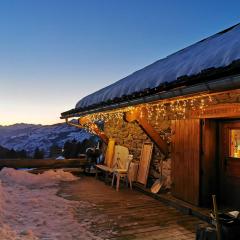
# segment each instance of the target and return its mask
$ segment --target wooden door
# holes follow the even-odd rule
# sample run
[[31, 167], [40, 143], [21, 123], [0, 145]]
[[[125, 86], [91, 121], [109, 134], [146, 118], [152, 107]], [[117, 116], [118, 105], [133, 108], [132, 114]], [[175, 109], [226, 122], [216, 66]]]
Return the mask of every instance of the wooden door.
[[234, 122], [220, 123], [219, 148], [219, 152], [220, 182], [219, 180], [220, 198], [221, 204], [226, 207], [231, 207], [240, 209], [240, 121], [236, 121]]
[[176, 120], [172, 121], [172, 134], [173, 132], [172, 141], [172, 194], [178, 198], [193, 204], [198, 205], [199, 203], [199, 189], [200, 155], [200, 119], [191, 119], [189, 120]]
[[201, 145], [202, 149], [201, 151], [200, 182], [200, 202], [201, 206], [208, 207], [212, 207], [212, 195], [217, 193], [218, 178], [217, 176], [218, 170], [217, 149], [219, 145], [218, 140], [218, 136], [217, 132], [218, 130], [217, 125], [217, 121], [214, 119], [201, 119], [201, 132], [202, 130], [201, 137]]

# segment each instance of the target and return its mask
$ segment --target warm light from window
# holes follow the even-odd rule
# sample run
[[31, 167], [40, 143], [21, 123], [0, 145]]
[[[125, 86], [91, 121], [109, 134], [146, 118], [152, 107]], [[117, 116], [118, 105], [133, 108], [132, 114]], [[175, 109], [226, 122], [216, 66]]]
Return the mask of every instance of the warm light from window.
[[236, 158], [240, 158], [240, 129], [231, 129], [230, 132], [230, 157]]

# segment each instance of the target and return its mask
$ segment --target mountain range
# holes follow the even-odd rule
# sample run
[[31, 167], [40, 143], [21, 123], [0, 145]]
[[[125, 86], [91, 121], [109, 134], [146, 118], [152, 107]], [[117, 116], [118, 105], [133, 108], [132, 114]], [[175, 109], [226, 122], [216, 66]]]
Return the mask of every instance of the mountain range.
[[81, 142], [85, 139], [89, 139], [92, 135], [84, 130], [85, 129], [81, 129], [74, 127], [70, 126], [64, 123], [60, 123], [52, 125], [27, 124], [23, 123], [16, 124], [7, 126], [0, 126], [0, 146], [2, 146], [9, 149], [13, 149], [17, 151], [24, 150], [30, 155], [33, 155], [33, 153], [37, 147], [45, 152], [45, 154], [48, 154], [51, 146], [56, 144], [58, 147], [62, 147], [66, 141], [70, 141], [75, 139], [76, 141]]

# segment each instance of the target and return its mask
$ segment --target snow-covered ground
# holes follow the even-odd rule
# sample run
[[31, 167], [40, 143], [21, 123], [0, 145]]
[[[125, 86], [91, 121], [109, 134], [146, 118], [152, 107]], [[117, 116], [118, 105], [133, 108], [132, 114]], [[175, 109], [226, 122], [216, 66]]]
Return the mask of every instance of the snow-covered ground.
[[89, 203], [76, 201], [67, 200], [56, 195], [58, 188], [59, 181], [73, 181], [78, 179], [70, 173], [65, 172], [61, 170], [55, 171], [51, 170], [38, 175], [33, 174], [8, 168], [4, 168], [0, 173], [0, 239], [7, 240], [35, 240], [39, 239], [46, 240], [75, 240], [82, 239], [86, 240], [93, 239], [101, 239], [95, 236], [88, 230], [88, 226], [84, 223], [78, 222], [75, 216], [76, 213], [75, 208], [82, 208], [89, 206]]

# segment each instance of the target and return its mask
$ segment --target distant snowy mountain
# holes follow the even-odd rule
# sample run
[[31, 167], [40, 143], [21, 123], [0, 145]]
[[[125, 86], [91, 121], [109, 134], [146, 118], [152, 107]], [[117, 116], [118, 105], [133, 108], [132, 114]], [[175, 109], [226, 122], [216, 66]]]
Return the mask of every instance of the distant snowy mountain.
[[48, 153], [51, 146], [54, 144], [60, 147], [63, 147], [64, 143], [69, 140], [73, 140], [74, 139], [81, 142], [85, 139], [89, 139], [92, 135], [85, 131], [85, 130], [70, 126], [63, 123], [56, 124], [52, 125], [39, 125], [29, 124], [19, 123], [21, 124], [16, 124], [8, 126], [0, 126], [0, 145], [4, 147], [9, 149], [20, 150], [26, 150], [28, 154], [32, 155], [36, 147], [44, 150], [45, 153]]

